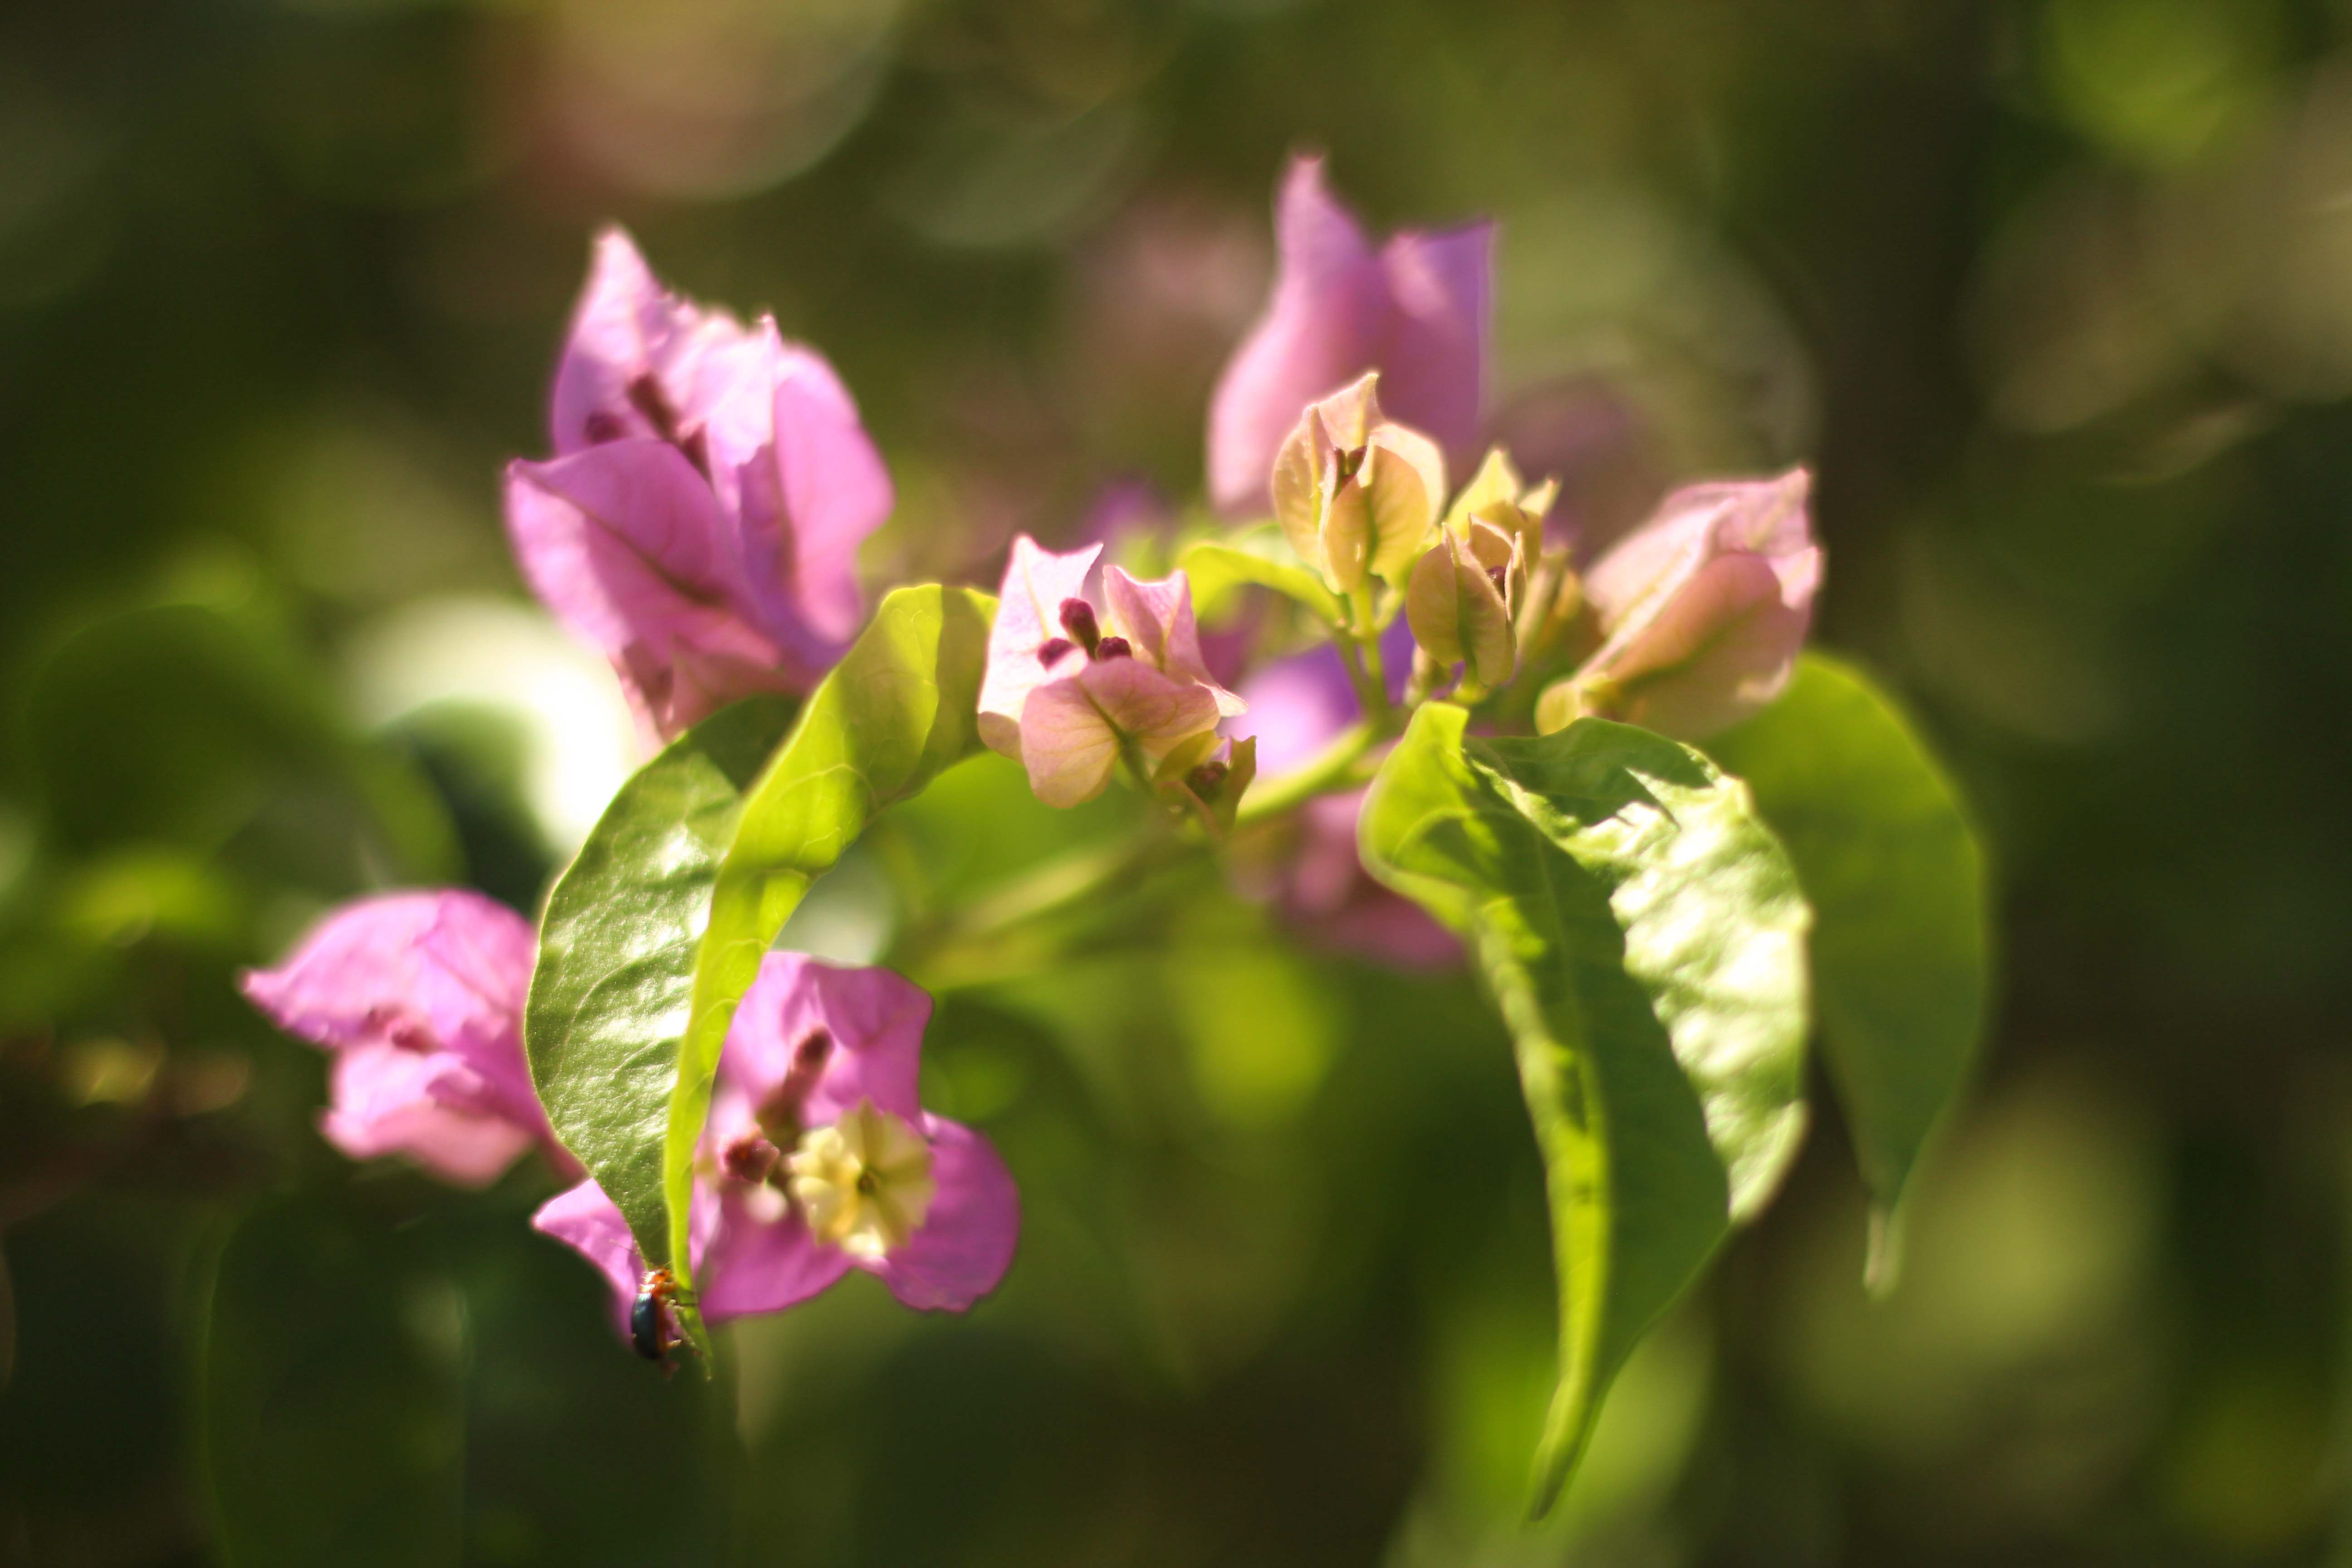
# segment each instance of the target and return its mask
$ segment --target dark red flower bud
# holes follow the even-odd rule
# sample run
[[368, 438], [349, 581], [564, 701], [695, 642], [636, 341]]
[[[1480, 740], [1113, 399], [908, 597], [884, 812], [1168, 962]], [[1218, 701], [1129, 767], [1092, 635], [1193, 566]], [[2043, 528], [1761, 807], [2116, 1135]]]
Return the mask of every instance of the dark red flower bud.
[[1067, 639], [1053, 638], [1041, 645], [1037, 651], [1037, 657], [1042, 667], [1050, 668], [1074, 650], [1076, 645]]
[[1132, 649], [1128, 640], [1118, 636], [1101, 638], [1094, 651], [1095, 658], [1100, 660], [1132, 657]]
[[828, 1031], [819, 1026], [802, 1038], [794, 1047], [791, 1063], [783, 1080], [756, 1111], [758, 1123], [778, 1143], [795, 1142], [803, 1130], [802, 1110], [833, 1050], [834, 1041]]
[[678, 416], [656, 377], [650, 372], [635, 376], [627, 384], [625, 392], [628, 401], [652, 426], [661, 439], [675, 443], [679, 437]]
[[1059, 622], [1074, 641], [1086, 649], [1090, 657], [1096, 656], [1101, 637], [1094, 610], [1085, 600], [1074, 597], [1063, 600], [1059, 607]]
[[795, 1047], [789, 1078], [797, 1079], [806, 1073], [812, 1079], [829, 1057], [833, 1045], [832, 1037], [827, 1030], [818, 1027], [803, 1038]]
[[703, 426], [698, 426], [677, 443], [678, 448], [698, 472], [708, 480], [710, 477], [710, 471], [706, 431]]
[[757, 1184], [765, 1180], [775, 1168], [782, 1157], [776, 1146], [759, 1131], [748, 1131], [727, 1142], [720, 1155], [721, 1169], [730, 1179], [747, 1184]]
[[633, 377], [625, 390], [627, 400], [653, 426], [656, 435], [665, 441], [677, 443], [680, 435], [678, 416], [656, 377], [649, 372]]

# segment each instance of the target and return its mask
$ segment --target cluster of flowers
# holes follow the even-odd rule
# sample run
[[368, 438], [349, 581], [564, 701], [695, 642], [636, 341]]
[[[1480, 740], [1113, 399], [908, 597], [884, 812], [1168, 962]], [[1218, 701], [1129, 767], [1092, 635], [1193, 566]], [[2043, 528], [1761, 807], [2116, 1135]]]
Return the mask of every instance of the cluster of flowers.
[[[511, 464], [504, 482], [509, 531], [528, 581], [562, 624], [609, 658], [649, 742], [670, 738], [723, 705], [758, 691], [806, 689], [840, 657], [863, 618], [855, 553], [892, 509], [891, 482], [846, 391], [822, 355], [782, 339], [772, 319], [751, 327], [666, 292], [626, 236], [604, 234], [554, 380], [551, 460]], [[1019, 1226], [1019, 1199], [1005, 1164], [980, 1133], [923, 1110], [916, 1091], [929, 997], [898, 975], [772, 953], [741, 1004], [722, 1050], [688, 1230], [703, 1312], [713, 1321], [789, 1308], [859, 1268], [877, 1275], [909, 1306], [961, 1310], [996, 1286], [1011, 1260]], [[387, 893], [333, 911], [279, 967], [246, 975], [247, 995], [279, 1026], [334, 1056], [323, 1135], [353, 1159], [401, 1154], [450, 1183], [481, 1186], [534, 1148], [577, 1184], [543, 1205], [533, 1224], [579, 1251], [611, 1279], [624, 1321], [644, 1279], [644, 1263], [618, 1209], [557, 1143], [530, 1081], [521, 1033], [537, 941], [523, 916], [470, 890]]]
[[[1006, 1166], [981, 1134], [924, 1110], [916, 1098], [919, 1054], [932, 1004], [921, 990], [886, 970], [835, 968], [793, 953], [769, 954], [726, 1039], [700, 1155], [690, 1231], [704, 1312], [714, 1321], [784, 1309], [825, 1289], [854, 1267], [877, 1274], [909, 1306], [961, 1309], [993, 1288], [1010, 1263], [1020, 1220], [1017, 1195]], [[398, 1153], [458, 1185], [484, 1185], [533, 1147], [571, 1175], [579, 1173], [553, 1137], [530, 1084], [520, 1031], [536, 946], [530, 925], [513, 910], [470, 890], [395, 892], [361, 900], [331, 914], [280, 967], [247, 975], [246, 994], [280, 1026], [332, 1052], [332, 1105], [321, 1121], [327, 1139], [355, 1159]], [[621, 1214], [592, 1179], [583, 1179], [541, 1208], [534, 1225], [576, 1248], [609, 1276], [624, 1310], [638, 1293], [645, 1268]]]
[[[1532, 709], [1546, 731], [1592, 712], [1695, 739], [1769, 701], [1787, 680], [1821, 577], [1803, 474], [1686, 488], [1597, 560], [1583, 563], [1549, 524], [1554, 488], [1527, 485], [1498, 447], [1456, 494], [1446, 480], [1477, 456], [1494, 238], [1490, 225], [1373, 242], [1325, 187], [1318, 160], [1298, 159], [1277, 196], [1280, 271], [1266, 312], [1228, 366], [1210, 411], [1209, 493], [1229, 517], [1272, 517], [1346, 611], [1353, 668], [1329, 645], [1261, 667], [1229, 691], [1205, 662], [1186, 574], [1144, 582], [1110, 564], [1089, 593], [1101, 545], [1056, 553], [1024, 535], [1012, 542], [977, 717], [984, 742], [1023, 764], [1040, 800], [1068, 807], [1098, 795], [1118, 771], [1213, 798], [1244, 738], [1262, 779], [1294, 769], [1360, 717], [1365, 697], [1482, 699], [1528, 669], [1559, 671]], [[608, 657], [649, 740], [672, 736], [728, 702], [763, 690], [804, 690], [841, 656], [864, 615], [854, 557], [893, 505], [890, 481], [847, 393], [821, 354], [665, 291], [625, 235], [602, 236], [553, 385], [551, 459], [511, 464], [505, 483], [509, 531], [529, 583], [566, 626]], [[774, 952], [744, 1000], [723, 1048], [688, 1227], [704, 1312], [714, 1321], [790, 1307], [860, 1267], [913, 1307], [961, 1309], [994, 1287], [1011, 1261], [1020, 1218], [1013, 1182], [984, 1137], [921, 1110], [915, 1085], [929, 998], [899, 976]], [[520, 1035], [535, 941], [523, 917], [469, 891], [390, 893], [335, 911], [280, 967], [247, 976], [247, 995], [283, 1027], [335, 1055], [324, 1135], [354, 1159], [400, 1153], [453, 1183], [483, 1184], [534, 1147], [576, 1178], [531, 1090]], [[1360, 874], [1353, 843], [1360, 791], [1307, 800], [1278, 897], [1325, 935], [1404, 962], [1448, 962], [1450, 940]], [[607, 1273], [626, 1312], [644, 1268], [620, 1213], [591, 1179], [581, 1179], [534, 1220]]]

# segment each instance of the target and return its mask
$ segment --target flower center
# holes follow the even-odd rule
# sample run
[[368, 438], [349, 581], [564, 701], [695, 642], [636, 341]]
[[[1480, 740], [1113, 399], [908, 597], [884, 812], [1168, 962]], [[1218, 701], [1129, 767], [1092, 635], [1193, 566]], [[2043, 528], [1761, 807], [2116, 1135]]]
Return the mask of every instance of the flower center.
[[[658, 437], [679, 450], [707, 479], [710, 477], [706, 429], [699, 424], [690, 426], [682, 426], [679, 415], [655, 375], [649, 372], [635, 376], [625, 388], [625, 400], [654, 429]], [[622, 420], [609, 410], [593, 410], [585, 420], [584, 433], [591, 443], [600, 445], [621, 437], [627, 433]]]
[[835, 1124], [805, 1131], [787, 1162], [790, 1194], [802, 1208], [813, 1235], [857, 1257], [876, 1260], [905, 1243], [922, 1225], [936, 1194], [930, 1148], [909, 1123], [863, 1100]]

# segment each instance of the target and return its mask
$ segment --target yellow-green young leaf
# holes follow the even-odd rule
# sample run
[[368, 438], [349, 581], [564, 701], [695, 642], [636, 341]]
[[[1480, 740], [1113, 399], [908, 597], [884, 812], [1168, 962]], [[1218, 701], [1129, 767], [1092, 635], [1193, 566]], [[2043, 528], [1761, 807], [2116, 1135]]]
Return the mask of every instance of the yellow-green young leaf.
[[722, 857], [732, 838], [742, 799], [796, 711], [792, 699], [763, 695], [732, 705], [680, 736], [623, 785], [547, 900], [525, 1021], [525, 1043], [535, 1086], [558, 1137], [621, 1210], [649, 1264], [672, 1263], [662, 1184], [662, 1156], [698, 942]]
[[1787, 693], [1759, 715], [1715, 739], [1707, 749], [1753, 789], [1759, 806], [1786, 844], [1819, 920], [1811, 953], [1827, 1068], [1848, 1117], [1859, 1163], [1876, 1210], [1871, 1272], [1874, 1287], [1892, 1284], [1894, 1215], [1927, 1138], [1964, 1082], [1982, 1032], [1989, 982], [1986, 874], [1977, 841], [1951, 784], [1897, 708], [1860, 668], [1815, 654], [1806, 654]]
[[1475, 474], [1456, 497], [1444, 514], [1444, 524], [1450, 531], [1463, 531], [1475, 513], [1497, 504], [1517, 505], [1521, 496], [1522, 481], [1506, 449], [1499, 445], [1490, 448]]
[[1277, 531], [1258, 528], [1221, 540], [1202, 540], [1187, 546], [1178, 556], [1177, 566], [1187, 574], [1196, 607], [1206, 605], [1237, 584], [1247, 584], [1266, 587], [1291, 598], [1330, 626], [1341, 625], [1345, 613], [1342, 605], [1316, 572], [1301, 562]]
[[[793, 728], [749, 793], [712, 893], [709, 923], [696, 959], [688, 1025], [661, 1144], [671, 1264], [690, 1281], [687, 1233], [695, 1149], [706, 1119], [718, 1058], [735, 1010], [774, 939], [813, 880], [836, 861], [880, 810], [920, 790], [937, 773], [981, 750], [975, 716], [995, 600], [971, 590], [923, 586], [891, 592], [850, 650], [812, 694]], [[690, 1308], [682, 1312], [689, 1333], [700, 1336], [699, 1320]]]
[[1558, 1285], [1559, 1373], [1535, 1465], [1533, 1508], [1548, 1510], [1574, 1468], [1609, 1383], [1640, 1337], [1693, 1278], [1733, 1224], [1768, 1198], [1801, 1138], [1807, 910], [1785, 853], [1752, 810], [1746, 789], [1690, 749], [1645, 731], [1591, 719], [1538, 739], [1465, 740], [1465, 710], [1435, 702], [1422, 709], [1376, 778], [1359, 822], [1362, 859], [1375, 876], [1463, 935], [1509, 1031], [1547, 1178]]

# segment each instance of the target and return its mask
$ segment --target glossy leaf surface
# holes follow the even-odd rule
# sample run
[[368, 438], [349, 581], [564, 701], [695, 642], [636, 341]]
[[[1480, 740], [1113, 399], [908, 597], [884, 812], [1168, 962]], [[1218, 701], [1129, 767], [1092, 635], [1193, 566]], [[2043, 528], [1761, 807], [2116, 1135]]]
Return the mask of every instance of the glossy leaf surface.
[[535, 1086], [560, 1139], [618, 1205], [648, 1260], [667, 1262], [669, 1238], [663, 1202], [661, 1154], [697, 952], [721, 860], [733, 836], [744, 794], [789, 724], [795, 707], [790, 699], [760, 696], [731, 706], [682, 735], [624, 784], [548, 900], [526, 1018], [526, 1043]]
[[[834, 865], [879, 810], [920, 790], [937, 773], [981, 750], [975, 717], [994, 600], [975, 591], [929, 585], [893, 591], [850, 650], [811, 696], [793, 730], [749, 793], [713, 890], [709, 925], [696, 959], [688, 1024], [668, 1107], [663, 1171], [670, 1235], [667, 1252], [683, 1272], [694, 1152], [707, 1114], [718, 1058], [736, 1008], [773, 940], [816, 877]], [[689, 1331], [700, 1327], [688, 1310]]]
[[1686, 747], [1638, 729], [1588, 719], [1542, 739], [1465, 740], [1464, 710], [1436, 703], [1423, 708], [1375, 780], [1360, 820], [1360, 850], [1370, 871], [1463, 935], [1509, 1031], [1546, 1173], [1558, 1285], [1559, 1374], [1536, 1462], [1534, 1508], [1548, 1509], [1573, 1469], [1610, 1381], [1642, 1335], [1694, 1276], [1727, 1231], [1769, 1195], [1801, 1136], [1807, 911], [1785, 854], [1751, 808], [1746, 790]]
[[1893, 1266], [1888, 1224], [1934, 1124], [1962, 1086], [1983, 1029], [1989, 971], [1985, 870], [1977, 841], [1953, 786], [1901, 712], [1863, 670], [1817, 654], [1806, 655], [1789, 690], [1771, 708], [1710, 743], [1717, 760], [1748, 782], [1760, 809], [1786, 845], [1818, 918], [1811, 957], [1827, 1068], [1846, 1111], [1862, 1171], [1881, 1216], [1874, 1230], [1873, 1279], [1886, 1282]]

